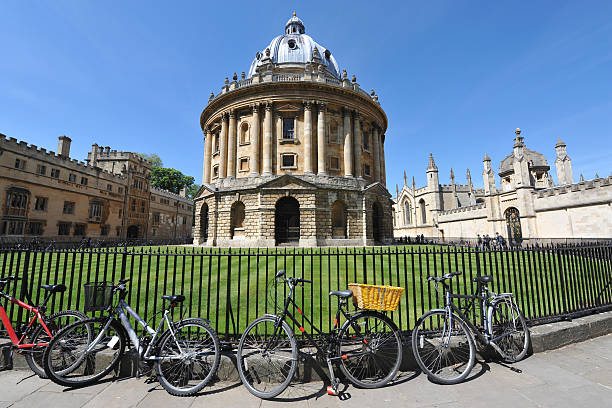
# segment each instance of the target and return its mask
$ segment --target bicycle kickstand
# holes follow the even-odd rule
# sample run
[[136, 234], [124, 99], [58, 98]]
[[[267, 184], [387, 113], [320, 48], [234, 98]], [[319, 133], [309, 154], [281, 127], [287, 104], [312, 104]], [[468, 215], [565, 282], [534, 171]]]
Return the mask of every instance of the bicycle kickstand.
[[327, 387], [327, 394], [333, 396], [337, 396], [339, 395], [339, 391], [338, 391], [340, 383], [338, 379], [336, 378], [333, 367], [331, 359], [327, 356], [327, 363], [330, 374], [330, 377], [331, 385]]

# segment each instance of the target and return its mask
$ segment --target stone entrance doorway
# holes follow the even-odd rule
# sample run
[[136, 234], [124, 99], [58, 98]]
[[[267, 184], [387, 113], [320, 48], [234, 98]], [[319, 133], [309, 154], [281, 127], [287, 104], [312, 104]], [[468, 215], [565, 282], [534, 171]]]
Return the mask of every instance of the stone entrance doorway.
[[134, 239], [139, 237], [139, 227], [136, 225], [132, 225], [127, 228], [127, 233], [126, 238], [130, 239]]
[[294, 197], [283, 197], [277, 201], [275, 208], [275, 239], [277, 244], [299, 241], [300, 235], [300, 222], [299, 203]]
[[513, 245], [520, 245], [522, 241], [522, 231], [519, 210], [513, 207], [509, 207], [505, 212], [506, 221], [509, 244]]
[[375, 201], [373, 205], [372, 218], [373, 238], [375, 242], [382, 242], [382, 237], [383, 235], [382, 230], [383, 224], [382, 220], [383, 216], [381, 205], [376, 202]]
[[200, 216], [200, 237], [201, 241], [205, 243], [208, 239], [208, 232], [209, 222], [208, 218], [209, 214], [208, 206], [205, 202], [201, 207]]

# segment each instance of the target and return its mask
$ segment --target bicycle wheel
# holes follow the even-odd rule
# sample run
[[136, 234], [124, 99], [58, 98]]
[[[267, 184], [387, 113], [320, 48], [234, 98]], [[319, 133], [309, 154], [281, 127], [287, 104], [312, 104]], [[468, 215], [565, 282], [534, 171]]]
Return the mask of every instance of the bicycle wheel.
[[367, 388], [375, 388], [382, 387], [394, 378], [398, 371], [402, 360], [402, 345], [400, 332], [396, 325], [383, 314], [371, 311], [365, 311], [355, 315], [344, 324], [339, 334], [338, 354], [341, 370], [348, 379], [358, 387]]
[[420, 318], [412, 332], [412, 347], [415, 358], [422, 371], [427, 374], [430, 379], [441, 384], [457, 384], [468, 376], [475, 362], [475, 348], [473, 339], [465, 323], [454, 314], [450, 315], [444, 310], [428, 312]]
[[156, 361], [155, 365], [160, 384], [172, 395], [179, 396], [188, 396], [197, 393], [210, 381], [217, 369], [220, 359], [220, 343], [216, 333], [204, 320], [195, 318], [181, 321], [174, 326], [173, 331], [167, 330], [160, 339], [157, 355], [161, 359]]
[[241, 337], [237, 352], [237, 361], [239, 374], [242, 382], [251, 393], [261, 398], [267, 399], [277, 396], [287, 388], [294, 375], [297, 368], [298, 350], [295, 335], [287, 323], [283, 321], [281, 326], [274, 332], [275, 327], [278, 317], [274, 316], [263, 316], [251, 322]]
[[108, 318], [94, 318], [80, 321], [72, 324], [63, 329], [52, 339], [43, 356], [44, 369], [47, 376], [53, 381], [63, 386], [74, 387], [89, 385], [104, 377], [118, 365], [125, 348], [126, 342], [123, 328], [115, 319], [109, 322]]
[[510, 299], [503, 299], [493, 304], [489, 311], [489, 318], [488, 316], [491, 337], [491, 341], [496, 344], [501, 352], [501, 357], [506, 361], [511, 363], [516, 362], [524, 358], [527, 353], [530, 341], [530, 334], [525, 320], [516, 303]]
[[[48, 317], [43, 317], [45, 324], [53, 336], [60, 330], [68, 325], [81, 320], [87, 319], [86, 315], [78, 311], [69, 310], [59, 312]], [[43, 365], [43, 355], [46, 346], [37, 346], [25, 352], [24, 355], [26, 362], [33, 372], [41, 378], [47, 378]], [[40, 323], [31, 334], [30, 339], [31, 344], [47, 344], [51, 341], [51, 337]]]

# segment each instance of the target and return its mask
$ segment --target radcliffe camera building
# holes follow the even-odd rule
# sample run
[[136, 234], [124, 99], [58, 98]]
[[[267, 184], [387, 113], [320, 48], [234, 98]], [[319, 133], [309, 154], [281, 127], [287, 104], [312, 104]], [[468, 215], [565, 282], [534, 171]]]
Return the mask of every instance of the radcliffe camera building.
[[556, 186], [549, 173], [551, 169], [546, 158], [543, 154], [527, 148], [520, 129], [516, 129], [512, 152], [501, 161], [497, 175], [500, 181], [498, 185], [491, 158], [485, 153], [482, 173], [484, 188], [475, 188], [468, 168], [466, 175], [466, 184], [457, 183], [452, 168], [450, 174], [450, 184], [440, 184], [437, 167], [431, 154], [426, 172], [427, 186], [416, 187], [413, 176], [410, 186], [405, 173], [403, 189], [397, 188], [393, 206], [394, 220], [394, 232], [396, 237], [415, 237], [422, 234], [426, 237], [444, 238], [475, 238], [477, 234], [493, 236], [497, 232], [514, 244], [527, 240], [546, 238], [609, 238], [612, 227], [612, 177], [600, 177], [597, 173], [594, 179], [584, 180], [581, 174], [579, 182], [575, 182], [566, 144], [560, 138], [554, 147], [556, 153], [555, 166], [558, 182]]
[[294, 15], [285, 25], [284, 33], [273, 39], [269, 45], [257, 53], [247, 72], [226, 81], [219, 94], [212, 94], [201, 115], [200, 124], [205, 136], [203, 185], [196, 199], [196, 223], [193, 242], [198, 245], [243, 246], [270, 246], [288, 243], [303, 246], [326, 245], [360, 245], [391, 241], [393, 236], [391, 197], [385, 186], [385, 168], [384, 147], [387, 118], [374, 91], [368, 93], [361, 89], [354, 75], [350, 79], [345, 71], [340, 71], [333, 52], [313, 40], [306, 32], [303, 22]]

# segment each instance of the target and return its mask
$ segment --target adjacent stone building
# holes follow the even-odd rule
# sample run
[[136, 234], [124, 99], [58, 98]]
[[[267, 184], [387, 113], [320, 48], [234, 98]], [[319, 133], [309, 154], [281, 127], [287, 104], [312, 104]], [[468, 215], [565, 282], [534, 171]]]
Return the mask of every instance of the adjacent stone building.
[[0, 134], [0, 191], [1, 213], [0, 236], [18, 239], [39, 237], [63, 241], [75, 241], [83, 238], [112, 239], [138, 238], [185, 239], [192, 238], [193, 201], [183, 196], [150, 187], [151, 164], [134, 153], [117, 151], [94, 144], [84, 163], [70, 158], [71, 139], [65, 136], [59, 136], [57, 153]]
[[427, 171], [427, 186], [417, 188], [413, 179], [410, 187], [404, 173], [404, 185], [401, 191], [397, 188], [393, 206], [394, 220], [394, 233], [396, 237], [414, 237], [421, 234], [427, 237], [446, 238], [475, 238], [477, 234], [493, 236], [497, 232], [514, 243], [542, 238], [610, 238], [612, 229], [612, 176], [585, 181], [581, 175], [579, 183], [574, 182], [570, 159], [565, 145], [560, 138], [555, 146], [556, 154], [555, 164], [559, 184], [555, 186], [549, 172], [550, 168], [544, 155], [527, 148], [520, 130], [516, 128], [513, 150], [500, 164], [498, 174], [502, 185], [498, 187], [490, 158], [485, 154], [483, 162], [483, 174], [484, 188], [474, 188], [468, 168], [467, 173], [467, 184], [456, 184], [453, 169], [450, 174], [451, 184], [439, 185], [438, 170], [431, 154]]
[[278, 36], [264, 49], [256, 54], [247, 74], [227, 79], [220, 93], [211, 96], [199, 120], [205, 137], [203, 176], [203, 185], [196, 198], [196, 224], [193, 242], [198, 245], [242, 246], [270, 246], [289, 243], [304, 246], [327, 245], [360, 245], [391, 241], [393, 235], [392, 224], [391, 197], [385, 186], [384, 144], [387, 118], [373, 89], [369, 94], [360, 88], [354, 75], [350, 80], [345, 70], [341, 74], [333, 53], [306, 35], [304, 23], [294, 15], [286, 24], [284, 34]]

